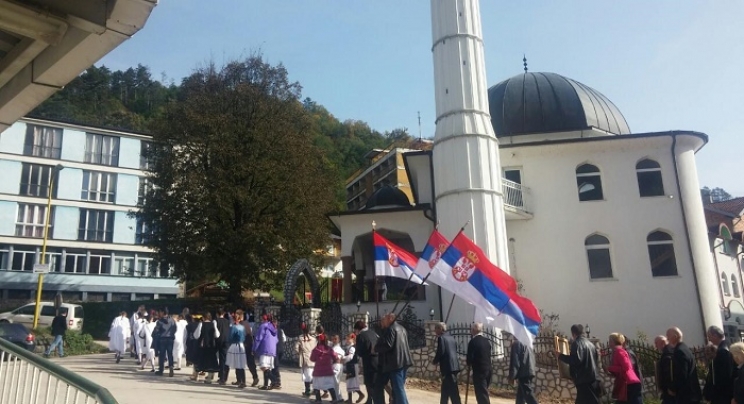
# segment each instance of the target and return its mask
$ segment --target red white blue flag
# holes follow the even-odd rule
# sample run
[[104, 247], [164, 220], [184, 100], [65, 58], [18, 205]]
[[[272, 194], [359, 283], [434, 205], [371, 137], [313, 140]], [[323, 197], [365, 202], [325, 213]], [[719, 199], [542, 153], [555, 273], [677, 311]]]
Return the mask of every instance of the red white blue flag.
[[489, 261], [485, 253], [461, 232], [460, 232], [441, 256], [430, 276], [429, 280], [474, 305], [487, 323], [512, 334], [525, 344], [531, 346], [538, 332], [541, 318], [538, 310], [530, 300], [517, 294], [517, 283], [511, 276]]
[[415, 270], [416, 274], [422, 277], [426, 277], [434, 268], [437, 263], [440, 259], [442, 255], [450, 244], [442, 234], [435, 229], [431, 235], [419, 259]]
[[386, 276], [406, 279], [410, 279], [412, 283], [421, 284], [423, 279], [415, 274], [411, 277], [416, 266], [417, 260], [414, 256], [405, 250], [391, 242], [376, 232], [373, 232], [375, 266], [375, 276]]

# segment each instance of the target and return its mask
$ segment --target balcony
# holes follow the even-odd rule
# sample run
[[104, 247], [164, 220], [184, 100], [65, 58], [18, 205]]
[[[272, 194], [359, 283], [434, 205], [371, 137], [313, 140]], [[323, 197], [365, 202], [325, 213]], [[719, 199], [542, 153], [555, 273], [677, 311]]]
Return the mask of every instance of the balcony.
[[529, 188], [515, 182], [506, 179], [502, 179], [502, 187], [505, 216], [506, 220], [524, 220], [531, 219], [533, 216], [528, 204], [529, 196]]

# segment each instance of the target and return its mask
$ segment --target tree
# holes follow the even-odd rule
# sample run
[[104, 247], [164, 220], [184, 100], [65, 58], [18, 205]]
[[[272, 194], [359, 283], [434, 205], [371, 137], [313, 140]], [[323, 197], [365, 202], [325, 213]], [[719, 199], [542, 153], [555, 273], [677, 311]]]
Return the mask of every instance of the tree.
[[330, 234], [326, 214], [333, 208], [334, 184], [327, 159], [313, 143], [312, 118], [299, 101], [301, 86], [288, 80], [287, 72], [282, 65], [270, 66], [258, 54], [243, 60], [233, 61], [220, 68], [213, 65], [200, 69], [183, 80], [177, 100], [169, 104], [152, 123], [155, 145], [148, 154], [153, 166], [150, 178], [153, 185], [136, 215], [153, 231], [144, 241], [154, 249], [159, 260], [173, 266], [176, 275], [184, 281], [201, 280], [207, 277], [229, 284], [231, 301], [238, 301], [244, 288], [269, 288], [282, 280], [288, 268], [296, 259], [308, 257], [328, 244]]
[[712, 189], [706, 186], [702, 188], [701, 193], [704, 198], [704, 203], [708, 203], [710, 202], [714, 203], [721, 202], [733, 199], [733, 196], [723, 189], [718, 187]]

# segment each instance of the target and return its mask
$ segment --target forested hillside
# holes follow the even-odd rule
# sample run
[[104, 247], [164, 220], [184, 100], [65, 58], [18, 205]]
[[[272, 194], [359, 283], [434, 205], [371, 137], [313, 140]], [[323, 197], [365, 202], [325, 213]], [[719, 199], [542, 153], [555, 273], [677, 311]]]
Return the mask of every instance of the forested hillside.
[[[168, 102], [179, 97], [181, 86], [163, 75], [159, 81], [153, 78], [148, 66], [139, 65], [124, 71], [112, 71], [104, 66], [90, 68], [34, 110], [29, 116], [68, 121], [78, 123], [136, 131], [151, 132], [150, 124]], [[339, 121], [326, 108], [306, 97], [303, 102], [304, 109], [312, 116], [313, 127], [310, 132], [316, 145], [325, 152], [325, 157], [338, 176], [335, 180], [338, 184], [337, 195], [339, 207], [343, 206], [343, 181], [355, 171], [366, 164], [363, 156], [371, 149], [385, 147], [395, 142], [406, 142], [410, 139], [405, 129], [398, 129], [391, 132], [382, 133], [373, 129], [365, 122], [356, 120]]]

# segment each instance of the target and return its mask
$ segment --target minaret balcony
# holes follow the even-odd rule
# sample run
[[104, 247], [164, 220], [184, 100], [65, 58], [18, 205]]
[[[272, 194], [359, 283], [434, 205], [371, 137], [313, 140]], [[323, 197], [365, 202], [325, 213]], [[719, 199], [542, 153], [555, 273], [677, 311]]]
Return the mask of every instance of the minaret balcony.
[[505, 220], [524, 220], [531, 219], [533, 215], [528, 203], [529, 202], [530, 192], [529, 188], [522, 185], [522, 184], [502, 178], [502, 187], [505, 216]]

